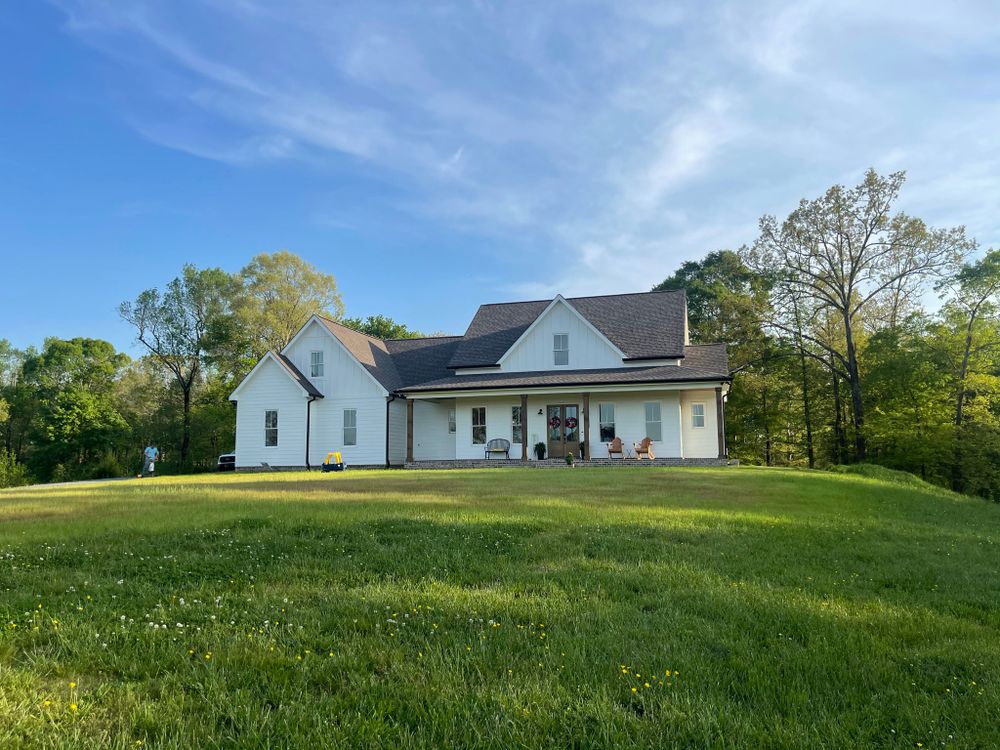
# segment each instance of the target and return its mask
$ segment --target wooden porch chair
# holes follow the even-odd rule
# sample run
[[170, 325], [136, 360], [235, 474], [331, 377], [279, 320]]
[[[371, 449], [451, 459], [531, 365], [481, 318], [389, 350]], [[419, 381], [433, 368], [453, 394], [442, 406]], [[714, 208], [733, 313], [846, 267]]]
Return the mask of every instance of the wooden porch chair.
[[633, 443], [634, 448], [637, 460], [641, 460], [644, 456], [651, 460], [655, 458], [652, 448], [651, 439], [647, 436], [639, 443]]
[[607, 444], [607, 447], [609, 458], [613, 458], [615, 454], [619, 455], [620, 459], [624, 459], [624, 450], [621, 438], [616, 436], [611, 442]]

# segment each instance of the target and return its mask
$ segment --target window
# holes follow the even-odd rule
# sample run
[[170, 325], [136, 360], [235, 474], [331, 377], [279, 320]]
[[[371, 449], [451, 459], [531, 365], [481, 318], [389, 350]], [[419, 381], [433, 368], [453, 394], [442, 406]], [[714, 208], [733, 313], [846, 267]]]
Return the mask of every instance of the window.
[[646, 435], [654, 441], [662, 441], [661, 416], [660, 402], [650, 402], [645, 404], [645, 413]]
[[695, 428], [705, 428], [705, 403], [692, 403], [691, 407], [692, 419], [692, 426]]
[[514, 406], [512, 409], [512, 443], [517, 444], [523, 444], [522, 416], [522, 411], [520, 406]]
[[324, 376], [324, 355], [323, 351], [312, 351], [310, 354], [310, 377], [316, 378]]
[[485, 444], [487, 431], [486, 424], [486, 407], [474, 407], [471, 409], [472, 427], [472, 440], [473, 444]]
[[344, 409], [343, 414], [343, 446], [354, 446], [357, 442], [357, 409]]
[[448, 434], [456, 434], [456, 413], [455, 409], [450, 409], [448, 413]]
[[599, 411], [600, 439], [603, 442], [609, 442], [613, 441], [616, 435], [615, 422], [615, 411], [614, 404], [599, 404]]
[[569, 364], [569, 357], [568, 334], [554, 334], [554, 341], [553, 345], [554, 355], [554, 365], [559, 366], [565, 366]]
[[278, 414], [277, 410], [265, 410], [265, 428], [264, 443], [265, 447], [274, 447], [278, 445]]

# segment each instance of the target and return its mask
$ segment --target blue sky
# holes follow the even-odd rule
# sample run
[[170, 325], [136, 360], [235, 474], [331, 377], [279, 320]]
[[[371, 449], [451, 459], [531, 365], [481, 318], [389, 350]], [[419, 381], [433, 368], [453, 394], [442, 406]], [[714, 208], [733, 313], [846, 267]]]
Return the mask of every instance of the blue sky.
[[983, 246], [1000, 245], [1000, 6], [995, 2], [561, 2], [327, 2], [323, 0], [132, 0], [57, 0], [13, 5], [0, 20], [0, 335], [23, 347], [49, 336], [98, 336], [130, 349], [131, 333], [117, 318], [116, 303], [175, 276], [184, 262], [237, 270], [256, 252], [290, 249], [337, 277], [349, 315], [384, 313], [425, 331], [462, 332], [479, 302], [649, 289], [685, 260], [752, 241], [761, 214], [782, 215], [835, 182], [853, 183], [868, 166], [909, 172], [901, 207], [937, 225], [964, 224]]

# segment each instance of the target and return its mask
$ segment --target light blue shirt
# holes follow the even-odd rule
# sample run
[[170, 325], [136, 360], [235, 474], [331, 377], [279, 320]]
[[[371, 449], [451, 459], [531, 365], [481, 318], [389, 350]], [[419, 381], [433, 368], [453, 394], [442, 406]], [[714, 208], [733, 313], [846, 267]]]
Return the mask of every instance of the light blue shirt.
[[144, 449], [144, 454], [148, 460], [154, 461], [158, 459], [159, 450], [154, 446], [150, 446]]

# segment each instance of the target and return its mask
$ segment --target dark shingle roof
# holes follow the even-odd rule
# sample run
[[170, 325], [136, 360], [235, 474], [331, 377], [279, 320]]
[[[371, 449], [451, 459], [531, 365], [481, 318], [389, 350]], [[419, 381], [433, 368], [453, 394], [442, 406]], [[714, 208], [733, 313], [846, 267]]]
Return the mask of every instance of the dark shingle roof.
[[361, 364], [386, 390], [391, 392], [398, 389], [402, 383], [392, 358], [383, 340], [361, 333], [329, 319], [316, 315], [317, 320], [329, 330]]
[[286, 356], [278, 352], [272, 352], [277, 360], [289, 373], [298, 384], [311, 396], [318, 398], [323, 398], [323, 395]]
[[[660, 292], [569, 298], [565, 300], [630, 359], [675, 358], [684, 356], [685, 293], [682, 289]], [[480, 306], [449, 365], [454, 368], [493, 366], [550, 304], [551, 299], [527, 302], [490, 304]]]
[[391, 356], [404, 387], [432, 380], [440, 379], [452, 375], [447, 366], [463, 337], [452, 336], [409, 339], [391, 339], [384, 342]]
[[521, 372], [468, 375], [456, 374], [404, 387], [402, 391], [469, 390], [483, 388], [524, 388], [554, 386], [579, 386], [613, 384], [663, 383], [697, 381], [718, 381], [730, 379], [726, 348], [724, 344], [684, 346], [685, 355], [681, 365], [668, 365], [634, 366], [610, 369], [595, 369], [568, 371]]

